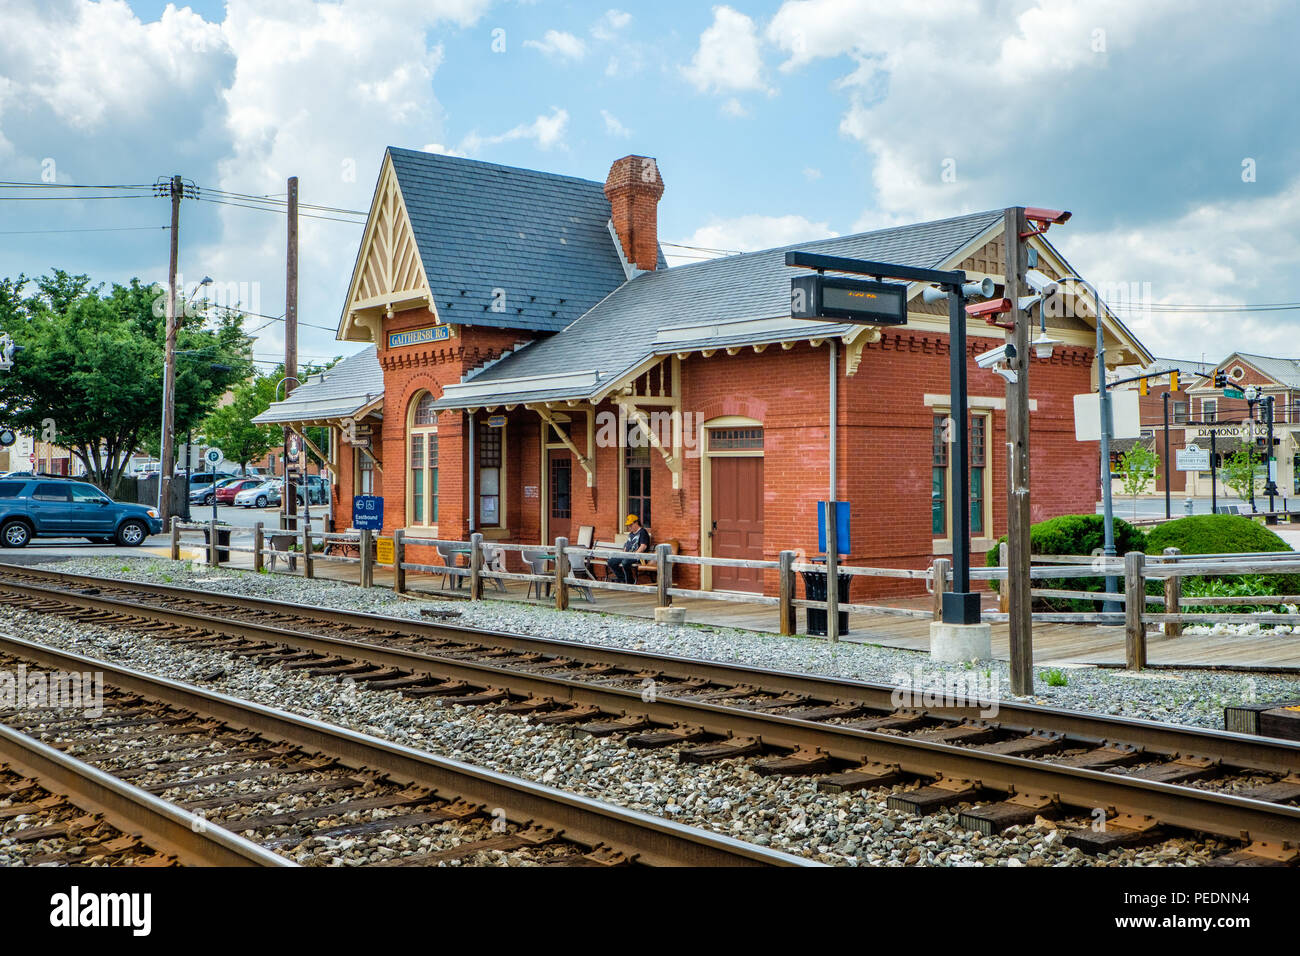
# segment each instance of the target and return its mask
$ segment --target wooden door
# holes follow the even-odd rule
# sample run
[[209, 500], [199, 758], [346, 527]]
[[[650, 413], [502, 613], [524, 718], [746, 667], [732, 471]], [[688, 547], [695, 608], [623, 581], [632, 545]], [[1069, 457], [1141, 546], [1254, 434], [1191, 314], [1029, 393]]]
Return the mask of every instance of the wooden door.
[[572, 505], [571, 486], [572, 472], [572, 460], [570, 452], [566, 449], [548, 451], [549, 478], [548, 527], [548, 536], [551, 542], [560, 537], [570, 538]]
[[[715, 457], [710, 459], [712, 502], [712, 556], [719, 557], [758, 560], [763, 559], [763, 459], [759, 457]], [[711, 570], [714, 589], [762, 592], [762, 569], [715, 567]]]

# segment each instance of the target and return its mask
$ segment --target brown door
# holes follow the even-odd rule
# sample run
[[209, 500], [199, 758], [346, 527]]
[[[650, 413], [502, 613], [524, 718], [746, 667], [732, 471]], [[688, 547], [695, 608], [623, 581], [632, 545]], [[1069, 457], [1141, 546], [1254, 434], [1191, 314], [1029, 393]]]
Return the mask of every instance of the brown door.
[[571, 526], [571, 468], [572, 460], [569, 450], [552, 450], [548, 452], [549, 470], [549, 508], [548, 535], [551, 541], [559, 537], [569, 537]]
[[[715, 457], [710, 459], [712, 498], [712, 554], [716, 557], [762, 560], [763, 554], [763, 459], [759, 457]], [[711, 574], [714, 589], [762, 592], [762, 570], [728, 567], [715, 567]]]

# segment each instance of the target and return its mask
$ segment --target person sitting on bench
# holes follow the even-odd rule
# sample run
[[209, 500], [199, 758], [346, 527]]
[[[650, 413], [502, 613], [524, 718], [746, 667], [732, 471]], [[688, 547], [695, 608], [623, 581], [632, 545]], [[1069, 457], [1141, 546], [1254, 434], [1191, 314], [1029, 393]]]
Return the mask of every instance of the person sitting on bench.
[[[628, 514], [625, 523], [629, 533], [623, 549], [634, 554], [648, 552], [651, 544], [649, 532], [643, 528], [638, 515]], [[617, 580], [630, 584], [635, 584], [636, 568], [640, 560], [634, 557], [610, 559], [607, 564]]]

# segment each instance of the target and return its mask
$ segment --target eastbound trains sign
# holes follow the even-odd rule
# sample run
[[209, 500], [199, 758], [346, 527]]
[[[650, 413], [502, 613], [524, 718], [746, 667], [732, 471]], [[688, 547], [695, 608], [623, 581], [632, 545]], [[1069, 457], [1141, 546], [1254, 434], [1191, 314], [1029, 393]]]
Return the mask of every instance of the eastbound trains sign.
[[791, 316], [800, 319], [832, 319], [870, 325], [897, 325], [906, 323], [906, 285], [848, 278], [834, 277], [817, 274], [797, 276], [791, 280]]

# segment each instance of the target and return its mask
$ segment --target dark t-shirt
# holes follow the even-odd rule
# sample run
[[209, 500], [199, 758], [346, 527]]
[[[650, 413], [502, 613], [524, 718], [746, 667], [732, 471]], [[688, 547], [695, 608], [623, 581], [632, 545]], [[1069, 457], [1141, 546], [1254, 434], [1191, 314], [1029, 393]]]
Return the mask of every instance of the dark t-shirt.
[[643, 527], [636, 532], [629, 534], [624, 546], [624, 550], [630, 552], [637, 551], [643, 547], [648, 549], [650, 542], [650, 537], [648, 531]]

